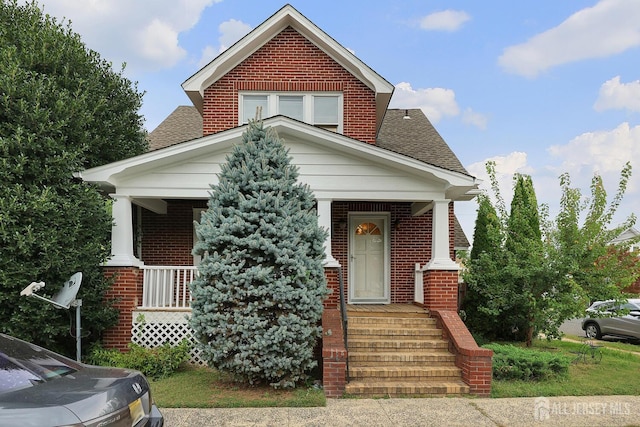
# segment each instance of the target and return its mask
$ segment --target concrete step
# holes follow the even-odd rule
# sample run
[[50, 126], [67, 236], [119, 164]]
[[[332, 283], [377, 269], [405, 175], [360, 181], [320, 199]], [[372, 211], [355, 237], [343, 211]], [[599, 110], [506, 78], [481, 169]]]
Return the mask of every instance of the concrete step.
[[460, 380], [446, 381], [423, 381], [419, 382], [409, 381], [398, 381], [356, 380], [348, 383], [345, 390], [347, 395], [356, 395], [364, 397], [393, 397], [414, 396], [441, 396], [469, 394], [469, 388], [465, 383]]
[[435, 349], [427, 351], [421, 350], [407, 351], [381, 352], [359, 351], [350, 351], [348, 356], [350, 365], [354, 367], [375, 366], [454, 366], [456, 356], [444, 349]]

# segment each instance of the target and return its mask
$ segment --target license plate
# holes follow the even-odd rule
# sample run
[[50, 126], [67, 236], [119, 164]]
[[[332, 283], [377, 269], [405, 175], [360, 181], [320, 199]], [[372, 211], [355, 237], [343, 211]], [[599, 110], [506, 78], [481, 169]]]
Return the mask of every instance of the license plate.
[[139, 397], [138, 399], [128, 405], [129, 407], [131, 417], [132, 421], [132, 426], [136, 425], [143, 417], [144, 419], [144, 411], [141, 400]]

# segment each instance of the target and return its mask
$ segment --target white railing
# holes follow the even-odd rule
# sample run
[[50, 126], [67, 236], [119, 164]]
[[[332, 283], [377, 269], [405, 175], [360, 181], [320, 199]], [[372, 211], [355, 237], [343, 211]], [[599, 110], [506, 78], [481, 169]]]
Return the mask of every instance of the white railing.
[[143, 266], [143, 287], [142, 308], [173, 309], [189, 309], [191, 300], [189, 289], [189, 285], [197, 275], [197, 267], [191, 266]]
[[424, 285], [423, 270], [418, 262], [415, 265], [414, 294], [414, 302], [424, 304]]

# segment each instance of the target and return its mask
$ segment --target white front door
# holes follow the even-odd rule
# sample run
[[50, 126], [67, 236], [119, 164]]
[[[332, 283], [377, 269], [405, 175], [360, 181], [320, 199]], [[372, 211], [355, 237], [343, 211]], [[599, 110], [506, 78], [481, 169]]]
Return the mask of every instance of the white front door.
[[381, 214], [355, 214], [350, 216], [349, 227], [350, 232], [349, 245], [350, 258], [349, 271], [349, 303], [390, 303], [389, 258], [389, 215]]

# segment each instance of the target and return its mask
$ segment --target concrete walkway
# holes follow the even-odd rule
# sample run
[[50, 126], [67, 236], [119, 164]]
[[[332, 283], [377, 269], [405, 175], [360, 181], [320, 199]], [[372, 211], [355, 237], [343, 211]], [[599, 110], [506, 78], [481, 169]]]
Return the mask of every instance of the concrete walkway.
[[184, 409], [162, 408], [166, 427], [248, 426], [364, 426], [368, 427], [381, 426], [577, 426], [640, 426], [640, 396], [599, 396], [577, 397], [566, 397], [512, 398], [497, 399], [483, 398], [372, 399], [328, 399], [326, 407], [298, 408]]

